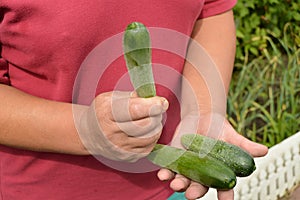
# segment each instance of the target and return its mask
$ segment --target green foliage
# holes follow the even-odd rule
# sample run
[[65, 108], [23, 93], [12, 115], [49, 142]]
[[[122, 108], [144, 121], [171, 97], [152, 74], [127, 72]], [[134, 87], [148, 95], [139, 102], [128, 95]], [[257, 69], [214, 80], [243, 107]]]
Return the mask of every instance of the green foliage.
[[254, 141], [265, 144], [270, 147], [280, 142], [286, 138], [300, 130], [300, 22], [300, 0], [255, 0], [251, 1], [243, 0], [239, 0], [234, 10], [237, 30], [237, 50], [235, 67], [228, 100], [228, 118], [237, 131]]
[[270, 48], [263, 49], [260, 56], [246, 63], [239, 65], [242, 67], [236, 67], [233, 76], [233, 80], [229, 91], [228, 108], [228, 118], [238, 132], [255, 141], [271, 146], [276, 144], [300, 130], [300, 48], [298, 44], [294, 43], [294, 36], [300, 32], [296, 33], [294, 27], [291, 23], [286, 23], [283, 28], [282, 36], [277, 38], [265, 36], [266, 43]]
[[255, 0], [251, 1], [245, 0], [239, 0], [234, 10], [236, 22], [237, 34], [237, 47], [236, 60], [240, 63], [246, 63], [250, 60], [263, 54], [264, 51], [271, 48], [268, 42], [268, 37], [272, 39], [275, 38], [282, 39], [285, 25], [290, 22], [290, 28], [294, 34], [290, 35], [290, 40], [299, 47], [300, 45], [300, 34], [299, 36], [300, 28], [300, 0]]

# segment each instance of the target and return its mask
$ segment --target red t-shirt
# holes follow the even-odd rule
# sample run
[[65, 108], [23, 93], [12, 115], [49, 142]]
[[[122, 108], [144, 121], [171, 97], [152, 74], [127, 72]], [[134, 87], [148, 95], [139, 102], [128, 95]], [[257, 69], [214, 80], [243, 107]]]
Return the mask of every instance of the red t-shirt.
[[[196, 20], [223, 12], [232, 8], [237, 0], [179, 0], [167, 1], [155, 0], [149, 1], [139, 0], [123, 1], [101, 0], [45, 0], [41, 1], [33, 0], [0, 0], [0, 38], [1, 46], [0, 69], [0, 83], [10, 85], [35, 96], [58, 101], [88, 104], [94, 96], [102, 92], [114, 90], [131, 90], [126, 71], [125, 63], [121, 53], [122, 42], [120, 36], [128, 24], [134, 21], [140, 21], [150, 28], [154, 48], [153, 53], [153, 66], [158, 95], [166, 97], [170, 103], [170, 107], [165, 117], [165, 123], [163, 133], [160, 142], [165, 143], [169, 142], [179, 120], [180, 75], [182, 71], [187, 44]], [[168, 184], [160, 182], [156, 176], [156, 172], [134, 173], [130, 171], [117, 170], [100, 162], [92, 156], [78, 156], [50, 153], [40, 153], [0, 146], [0, 200], [38, 200], [42, 199], [57, 200], [70, 200], [135, 199], [139, 200], [150, 199], [160, 200], [165, 199], [172, 193]], [[86, 63], [91, 63], [98, 66], [89, 68]]]

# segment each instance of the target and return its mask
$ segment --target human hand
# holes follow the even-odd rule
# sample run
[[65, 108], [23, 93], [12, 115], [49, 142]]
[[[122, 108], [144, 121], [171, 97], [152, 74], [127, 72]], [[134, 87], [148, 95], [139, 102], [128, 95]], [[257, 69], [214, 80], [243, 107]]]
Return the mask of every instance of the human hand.
[[101, 94], [96, 97], [93, 102], [82, 115], [80, 119], [78, 131], [81, 140], [86, 149], [93, 155], [100, 155], [112, 160], [133, 162], [149, 154], [160, 137], [162, 129], [162, 115], [168, 108], [168, 102], [164, 97], [141, 98], [137, 97], [135, 93], [114, 91]]
[[[200, 118], [196, 116], [189, 116], [182, 120], [176, 132], [174, 139], [171, 144], [173, 146], [182, 147], [180, 144], [180, 138], [183, 134], [188, 133], [201, 133], [208, 136], [220, 139], [229, 143], [239, 146], [248, 152], [255, 157], [264, 156], [268, 150], [266, 146], [253, 142], [247, 139], [235, 131], [234, 129], [227, 120], [219, 115], [214, 116], [216, 117], [211, 117], [211, 115], [205, 115]], [[187, 199], [196, 199], [204, 196], [208, 190], [208, 188], [200, 184], [190, 180], [182, 175], [176, 174], [167, 169], [160, 169], [157, 175], [160, 180], [164, 181], [168, 180], [172, 180], [170, 183], [170, 187], [175, 191], [181, 192], [185, 190], [185, 195]], [[218, 191], [218, 200], [233, 200], [234, 196], [233, 190], [228, 190], [226, 191]], [[208, 122], [213, 119], [218, 125], [213, 125]], [[215, 133], [211, 133], [212, 130]]]

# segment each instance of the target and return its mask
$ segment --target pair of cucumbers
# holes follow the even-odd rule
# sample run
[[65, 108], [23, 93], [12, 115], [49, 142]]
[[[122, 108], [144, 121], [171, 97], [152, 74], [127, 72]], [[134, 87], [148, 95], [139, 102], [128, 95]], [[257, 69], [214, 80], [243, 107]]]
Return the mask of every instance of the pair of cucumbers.
[[[151, 153], [146, 157], [153, 163], [161, 167], [166, 168], [202, 184], [206, 186], [222, 190], [232, 189], [236, 184], [236, 176], [249, 176], [255, 169], [255, 164], [253, 158], [245, 151], [238, 147], [222, 141], [196, 134], [187, 134], [182, 136], [181, 140], [186, 149], [181, 149], [161, 144], [157, 144]], [[132, 83], [139, 97], [152, 97], [156, 95], [155, 85], [152, 71], [151, 58], [150, 36], [146, 27], [142, 23], [134, 22], [127, 26], [123, 39], [123, 48], [126, 64], [130, 77]]]
[[222, 190], [232, 189], [236, 184], [236, 176], [242, 177], [249, 176], [255, 169], [255, 163], [252, 156], [237, 146], [227, 143], [223, 141], [204, 136], [197, 134], [186, 134], [181, 137], [181, 142], [186, 149], [181, 149], [167, 145], [157, 144], [151, 153], [146, 157], [153, 163], [161, 167], [166, 168], [202, 184], [206, 186]]

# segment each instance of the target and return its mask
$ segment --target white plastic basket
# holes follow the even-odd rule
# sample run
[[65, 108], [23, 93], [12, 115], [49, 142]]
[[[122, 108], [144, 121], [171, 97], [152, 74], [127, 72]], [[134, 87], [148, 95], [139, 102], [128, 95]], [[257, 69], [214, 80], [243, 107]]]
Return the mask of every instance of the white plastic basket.
[[[235, 193], [235, 200], [276, 200], [284, 196], [287, 192], [292, 190], [296, 185], [300, 184], [300, 131], [285, 140], [269, 149], [269, 151], [267, 155], [261, 158], [255, 158], [256, 166], [257, 168], [253, 174], [247, 177], [243, 178], [238, 178], [238, 182], [234, 189]], [[217, 200], [217, 194], [215, 190], [210, 189], [209, 192], [200, 200]]]

